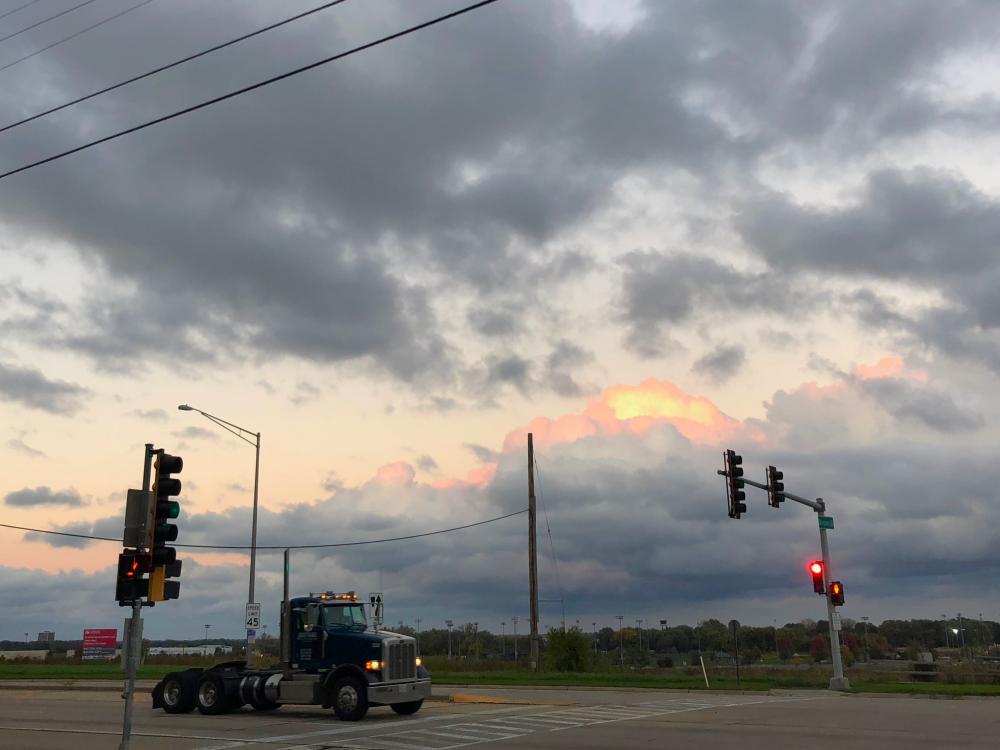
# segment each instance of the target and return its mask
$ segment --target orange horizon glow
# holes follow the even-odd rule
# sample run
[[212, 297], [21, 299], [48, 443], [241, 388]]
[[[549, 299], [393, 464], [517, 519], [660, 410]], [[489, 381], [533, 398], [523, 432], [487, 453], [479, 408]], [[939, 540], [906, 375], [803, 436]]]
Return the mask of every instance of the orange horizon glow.
[[711, 401], [701, 396], [691, 396], [669, 381], [648, 378], [637, 385], [618, 384], [605, 389], [600, 396], [590, 401], [582, 413], [564, 415], [555, 419], [536, 417], [526, 425], [510, 432], [504, 440], [503, 451], [520, 450], [529, 431], [538, 442], [551, 444], [570, 443], [587, 437], [625, 433], [641, 435], [660, 424], [670, 424], [685, 438], [694, 442], [715, 444], [733, 436], [742, 426], [740, 422], [726, 415]]

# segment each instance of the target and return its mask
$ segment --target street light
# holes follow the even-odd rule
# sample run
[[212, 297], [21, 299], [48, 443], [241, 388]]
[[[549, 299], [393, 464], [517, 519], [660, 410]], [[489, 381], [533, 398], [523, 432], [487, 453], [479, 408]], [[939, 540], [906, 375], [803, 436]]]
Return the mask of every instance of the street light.
[[[248, 604], [254, 603], [255, 581], [255, 564], [257, 540], [258, 492], [259, 481], [260, 432], [253, 432], [186, 404], [182, 404], [177, 407], [182, 411], [195, 411], [219, 426], [256, 448], [253, 500], [250, 564]], [[248, 634], [247, 655], [250, 659], [250, 643]], [[256, 440], [250, 440], [246, 435], [253, 435]]]
[[211, 626], [210, 624], [206, 624], [204, 625], [205, 631], [205, 638], [206, 646], [209, 638], [208, 634]]
[[518, 661], [518, 650], [517, 627], [519, 617], [515, 615], [516, 616], [512, 616], [513, 631], [514, 651], [514, 659], [516, 665]]
[[453, 624], [453, 620], [447, 619], [445, 623], [448, 629], [448, 656], [449, 662], [452, 658], [452, 652], [451, 637]]
[[624, 664], [623, 641], [623, 623], [624, 615], [616, 615], [616, 617], [619, 621], [620, 643], [620, 665], [623, 669]]

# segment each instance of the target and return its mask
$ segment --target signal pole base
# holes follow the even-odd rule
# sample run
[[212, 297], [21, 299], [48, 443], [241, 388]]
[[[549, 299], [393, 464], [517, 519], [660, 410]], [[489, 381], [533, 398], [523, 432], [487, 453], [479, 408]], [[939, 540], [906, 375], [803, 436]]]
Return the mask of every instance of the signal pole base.
[[850, 683], [848, 678], [844, 677], [839, 678], [835, 677], [830, 679], [829, 688], [830, 690], [841, 691], [849, 691], [851, 688]]

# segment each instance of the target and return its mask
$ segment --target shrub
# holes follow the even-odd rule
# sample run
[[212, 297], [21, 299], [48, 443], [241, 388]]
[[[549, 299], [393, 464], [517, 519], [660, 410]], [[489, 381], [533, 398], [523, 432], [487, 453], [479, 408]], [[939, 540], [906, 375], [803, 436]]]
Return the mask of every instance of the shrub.
[[583, 672], [588, 668], [591, 654], [589, 641], [578, 628], [572, 628], [568, 630], [554, 630], [549, 632], [544, 657], [544, 661], [548, 669], [561, 672]]

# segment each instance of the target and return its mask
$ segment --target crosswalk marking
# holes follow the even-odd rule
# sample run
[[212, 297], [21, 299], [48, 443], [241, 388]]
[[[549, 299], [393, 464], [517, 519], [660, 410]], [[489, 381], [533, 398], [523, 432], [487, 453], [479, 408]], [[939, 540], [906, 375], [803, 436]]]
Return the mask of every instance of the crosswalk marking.
[[278, 737], [263, 737], [234, 742], [226, 747], [236, 747], [285, 740], [294, 742], [281, 750], [326, 750], [332, 745], [349, 750], [449, 750], [549, 732], [556, 732], [600, 724], [605, 724], [698, 711], [766, 703], [808, 700], [804, 698], [753, 696], [721, 696], [663, 699], [632, 704], [608, 704], [583, 706], [538, 712], [521, 713], [524, 709], [485, 711], [463, 717], [455, 715], [391, 722], [389, 726], [373, 724], [365, 727], [341, 727]]

